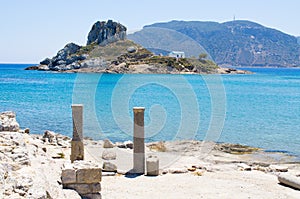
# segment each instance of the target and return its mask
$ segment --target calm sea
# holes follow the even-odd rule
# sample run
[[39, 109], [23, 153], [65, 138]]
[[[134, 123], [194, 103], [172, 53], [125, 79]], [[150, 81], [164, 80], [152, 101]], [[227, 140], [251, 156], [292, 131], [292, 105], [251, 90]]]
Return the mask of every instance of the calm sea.
[[84, 135], [96, 139], [108, 138], [114, 141], [132, 140], [132, 107], [145, 107], [145, 120], [147, 141], [185, 139], [212, 140], [222, 142], [239, 143], [263, 148], [270, 150], [286, 152], [300, 156], [300, 69], [247, 68], [256, 73], [251, 75], [147, 75], [91, 74], [72, 74], [22, 70], [29, 65], [11, 64], [0, 64], [0, 112], [11, 110], [17, 113], [17, 119], [22, 128], [29, 127], [32, 133], [42, 134], [46, 129], [72, 136], [71, 104], [76, 103], [84, 103]]

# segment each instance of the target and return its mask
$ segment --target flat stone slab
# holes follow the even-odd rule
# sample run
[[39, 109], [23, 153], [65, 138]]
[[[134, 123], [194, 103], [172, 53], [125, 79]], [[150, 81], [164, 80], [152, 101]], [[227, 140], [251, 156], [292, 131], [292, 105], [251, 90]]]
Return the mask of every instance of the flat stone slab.
[[300, 190], [300, 177], [293, 176], [288, 174], [279, 174], [278, 176], [278, 180], [280, 183], [296, 189]]

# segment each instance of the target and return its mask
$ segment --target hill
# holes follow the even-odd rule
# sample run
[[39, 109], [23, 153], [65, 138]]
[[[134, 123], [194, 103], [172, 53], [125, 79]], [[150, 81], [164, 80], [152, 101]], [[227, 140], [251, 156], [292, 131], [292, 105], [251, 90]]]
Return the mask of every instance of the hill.
[[[146, 26], [139, 32], [127, 36], [134, 41], [146, 47], [159, 44], [160, 49], [169, 49], [169, 45], [165, 45], [160, 41], [166, 40], [170, 43], [178, 43], [177, 38], [170, 38], [166, 30], [170, 30], [175, 31], [190, 38], [191, 41], [194, 41], [205, 50], [218, 65], [249, 66], [264, 66], [287, 67], [291, 67], [300, 66], [300, 46], [296, 37], [284, 33], [274, 29], [268, 28], [256, 23], [248, 21], [234, 21], [222, 23], [213, 22], [187, 21], [170, 21], [172, 22], [158, 23]], [[172, 46], [173, 49], [181, 49], [185, 50], [180, 46]], [[152, 37], [148, 33], [150, 28], [154, 33]], [[159, 39], [156, 35], [160, 35]]]

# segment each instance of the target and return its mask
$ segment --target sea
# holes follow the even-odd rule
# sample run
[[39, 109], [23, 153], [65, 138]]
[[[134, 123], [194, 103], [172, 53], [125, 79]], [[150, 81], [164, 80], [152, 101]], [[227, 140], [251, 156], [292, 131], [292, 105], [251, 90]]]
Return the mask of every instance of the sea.
[[253, 74], [229, 75], [199, 75], [105, 74], [73, 73], [63, 73], [40, 71], [28, 71], [23, 69], [33, 64], [0, 64], [0, 112], [13, 111], [17, 114], [17, 120], [22, 128], [29, 128], [32, 134], [43, 134], [46, 129], [72, 137], [72, 104], [83, 104], [84, 126], [84, 136], [98, 140], [107, 138], [115, 142], [132, 140], [133, 130], [133, 107], [144, 107], [146, 142], [165, 140], [206, 140], [220, 142], [235, 143], [263, 148], [267, 151], [282, 152], [300, 157], [300, 68], [242, 68], [253, 72]]

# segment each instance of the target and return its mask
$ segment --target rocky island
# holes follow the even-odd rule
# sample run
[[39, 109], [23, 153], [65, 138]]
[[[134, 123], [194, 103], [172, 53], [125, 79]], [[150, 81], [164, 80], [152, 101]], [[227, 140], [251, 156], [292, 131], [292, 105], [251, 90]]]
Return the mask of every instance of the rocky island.
[[221, 68], [212, 61], [203, 56], [198, 58], [180, 58], [158, 55], [154, 54], [145, 48], [127, 39], [126, 34], [127, 28], [123, 25], [111, 20], [106, 21], [99, 21], [94, 24], [88, 35], [88, 38], [86, 46], [80, 46], [74, 43], [69, 43], [62, 49], [52, 59], [48, 58], [40, 62], [39, 66], [32, 66], [27, 68], [27, 70], [41, 70], [67, 72], [86, 72], [109, 73], [118, 73], [171, 74], [244, 74], [249, 72], [240, 70], [225, 68]]

